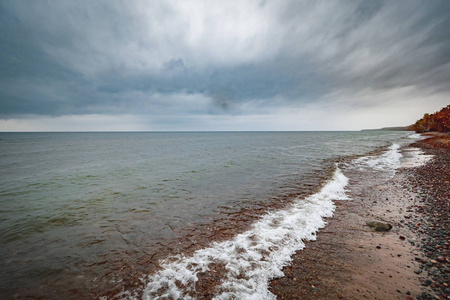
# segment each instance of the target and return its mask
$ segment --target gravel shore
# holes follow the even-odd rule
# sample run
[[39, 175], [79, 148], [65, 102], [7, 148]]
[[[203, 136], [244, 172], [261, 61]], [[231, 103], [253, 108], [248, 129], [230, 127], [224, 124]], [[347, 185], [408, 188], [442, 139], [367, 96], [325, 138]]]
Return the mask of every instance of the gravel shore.
[[419, 195], [423, 205], [414, 207], [415, 213], [415, 219], [408, 223], [410, 227], [416, 234], [420, 236], [421, 245], [420, 246], [421, 258], [415, 258], [420, 263], [419, 268], [415, 272], [421, 275], [419, 279], [422, 285], [430, 287], [432, 291], [422, 293], [417, 299], [450, 299], [450, 182], [450, 136], [436, 136], [434, 137], [420, 141], [412, 145], [414, 147], [420, 147], [426, 154], [434, 155], [434, 159], [429, 163], [415, 169], [407, 175], [411, 185], [411, 190]]
[[[349, 185], [351, 201], [336, 202], [337, 208], [332, 218], [328, 219], [328, 225], [317, 233], [317, 240], [307, 244], [306, 248], [294, 255], [292, 264], [283, 270], [285, 276], [271, 281], [271, 291], [281, 299], [450, 299], [449, 279], [450, 207], [450, 154], [449, 147], [450, 135], [438, 135], [418, 142], [403, 150], [403, 167], [399, 169], [394, 177], [388, 180], [380, 180], [374, 177], [352, 174]], [[364, 223], [368, 220], [377, 220], [391, 224], [393, 228], [388, 232], [375, 232]], [[423, 166], [415, 166], [426, 161]], [[418, 155], [419, 148], [423, 154]], [[434, 155], [431, 160], [428, 155]]]

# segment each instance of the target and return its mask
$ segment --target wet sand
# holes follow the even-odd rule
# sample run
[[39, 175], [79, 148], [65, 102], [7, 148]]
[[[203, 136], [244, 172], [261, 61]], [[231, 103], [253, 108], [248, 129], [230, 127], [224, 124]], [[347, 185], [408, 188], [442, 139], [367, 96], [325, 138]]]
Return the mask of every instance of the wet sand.
[[[448, 288], [450, 271], [449, 266], [449, 222], [450, 166], [449, 135], [439, 135], [426, 140], [420, 141], [403, 150], [402, 166], [393, 178], [385, 180], [369, 176], [360, 177], [356, 174], [349, 174], [351, 178], [358, 178], [349, 182], [351, 201], [340, 201], [332, 218], [328, 219], [328, 225], [318, 232], [316, 241], [308, 242], [305, 248], [294, 256], [291, 265], [283, 269], [285, 276], [271, 281], [271, 291], [280, 299], [449, 299], [450, 292]], [[394, 227], [388, 232], [375, 232], [365, 224], [365, 220], [376, 220], [386, 222]]]

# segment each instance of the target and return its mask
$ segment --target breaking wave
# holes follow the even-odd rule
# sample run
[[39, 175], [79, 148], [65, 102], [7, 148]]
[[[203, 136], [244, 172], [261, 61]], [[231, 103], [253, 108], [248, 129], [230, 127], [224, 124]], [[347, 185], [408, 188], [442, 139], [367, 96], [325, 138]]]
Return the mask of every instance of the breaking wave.
[[419, 134], [415, 133], [410, 135], [409, 134], [408, 138], [413, 139], [420, 139], [423, 137]]
[[[276, 298], [268, 289], [270, 279], [283, 276], [282, 268], [290, 263], [291, 257], [295, 252], [304, 248], [304, 242], [316, 238], [315, 232], [326, 225], [324, 218], [332, 216], [335, 206], [332, 200], [346, 200], [345, 187], [349, 181], [337, 167], [331, 178], [320, 191], [304, 199], [298, 199], [287, 209], [269, 213], [253, 224], [251, 229], [228, 241], [212, 243], [210, 247], [198, 250], [188, 257], [184, 256], [170, 257], [162, 262], [160, 271], [145, 278], [144, 299], [197, 299], [196, 286], [200, 273], [207, 272], [215, 272], [218, 268], [221, 278], [220, 282], [214, 289], [214, 299], [272, 299]], [[135, 298], [126, 292], [118, 297]]]
[[352, 163], [361, 169], [369, 168], [380, 171], [387, 171], [391, 173], [391, 174], [395, 173], [395, 170], [400, 167], [400, 160], [402, 156], [400, 152], [400, 144], [393, 144], [389, 149], [382, 154], [378, 156], [366, 156], [356, 159]]

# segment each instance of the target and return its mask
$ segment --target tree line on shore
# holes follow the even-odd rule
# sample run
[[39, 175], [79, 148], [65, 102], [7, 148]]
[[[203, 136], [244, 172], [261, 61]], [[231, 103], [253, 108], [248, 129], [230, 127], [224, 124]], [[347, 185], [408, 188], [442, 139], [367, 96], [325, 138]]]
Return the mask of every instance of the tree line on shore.
[[439, 111], [432, 114], [426, 113], [422, 119], [416, 121], [416, 123], [408, 127], [411, 130], [413, 130], [419, 133], [433, 131], [446, 132], [450, 131], [450, 105], [446, 106]]

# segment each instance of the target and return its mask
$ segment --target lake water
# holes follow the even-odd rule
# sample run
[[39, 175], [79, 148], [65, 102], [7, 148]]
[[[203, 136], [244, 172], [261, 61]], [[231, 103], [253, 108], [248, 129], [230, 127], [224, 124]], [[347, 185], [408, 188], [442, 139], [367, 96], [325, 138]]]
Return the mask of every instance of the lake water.
[[411, 132], [246, 132], [114, 133], [0, 133], [0, 276], [0, 293], [3, 297], [94, 298], [99, 296], [123, 298], [193, 297], [192, 285], [198, 273], [212, 264], [223, 264], [229, 272], [223, 286], [218, 288], [216, 298], [228, 299], [253, 294], [268, 298], [265, 286], [269, 278], [282, 275], [279, 270], [304, 239], [312, 238], [316, 230], [326, 224], [321, 219], [333, 213], [332, 200], [346, 199], [345, 192], [346, 178], [340, 171], [338, 163], [352, 161], [362, 168], [393, 170], [398, 159], [398, 146], [411, 142]]

